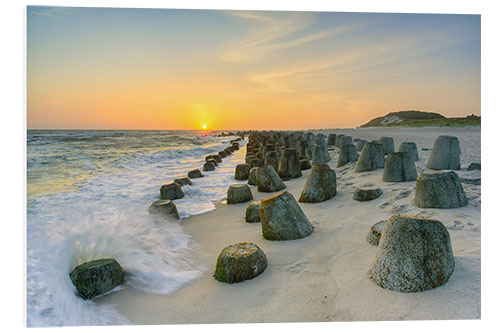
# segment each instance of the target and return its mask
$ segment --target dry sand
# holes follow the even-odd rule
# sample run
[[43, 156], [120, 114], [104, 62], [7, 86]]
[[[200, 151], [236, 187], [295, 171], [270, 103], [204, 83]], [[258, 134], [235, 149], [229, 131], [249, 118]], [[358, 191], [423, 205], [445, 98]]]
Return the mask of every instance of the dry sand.
[[[299, 204], [315, 228], [313, 234], [303, 239], [288, 241], [268, 241], [262, 237], [260, 223], [246, 223], [244, 217], [248, 203], [232, 205], [218, 203], [214, 212], [181, 220], [185, 230], [199, 248], [194, 259], [206, 267], [201, 278], [170, 295], [153, 295], [127, 288], [100, 298], [99, 303], [111, 304], [133, 322], [140, 324], [164, 324], [353, 321], [439, 319], [480, 319], [481, 292], [480, 273], [481, 185], [463, 184], [469, 203], [466, 207], [454, 209], [422, 209], [413, 205], [415, 182], [397, 183], [382, 183], [383, 169], [359, 174], [354, 173], [354, 163], [336, 169], [338, 148], [330, 151], [333, 160], [328, 164], [337, 172], [337, 196], [319, 204]], [[450, 233], [456, 265], [450, 280], [444, 286], [428, 291], [410, 294], [384, 290], [369, 280], [368, 273], [377, 249], [365, 240], [371, 225], [396, 213], [426, 216], [442, 221]], [[459, 137], [462, 153], [462, 170], [457, 172], [462, 177], [480, 179], [480, 171], [465, 172], [470, 162], [480, 162], [480, 127], [453, 129], [374, 129], [325, 131], [371, 140], [384, 136], [394, 137], [396, 151], [401, 141], [414, 141], [419, 149], [420, 161], [416, 162], [418, 173], [423, 172], [430, 150], [422, 152], [422, 148], [431, 148], [435, 138], [443, 133]], [[268, 267], [260, 276], [244, 282], [230, 285], [218, 282], [212, 277], [217, 256], [224, 247], [241, 241], [254, 242], [265, 252], [269, 263]], [[355, 188], [369, 183], [383, 189], [383, 196], [368, 202], [357, 202], [352, 199]], [[298, 199], [310, 170], [306, 170], [302, 177], [285, 182], [288, 191]], [[252, 192], [256, 200], [270, 196], [252, 187]], [[245, 148], [237, 152], [244, 159]]]

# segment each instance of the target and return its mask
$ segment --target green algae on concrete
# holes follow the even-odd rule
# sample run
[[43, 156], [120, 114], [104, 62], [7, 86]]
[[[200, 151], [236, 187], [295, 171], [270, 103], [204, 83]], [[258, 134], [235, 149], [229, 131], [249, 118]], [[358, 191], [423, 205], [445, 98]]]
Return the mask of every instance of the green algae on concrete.
[[267, 266], [267, 259], [264, 253], [256, 244], [252, 243], [242, 242], [225, 247], [219, 255], [217, 259], [216, 270], [214, 276], [218, 281], [230, 284], [254, 278], [263, 272]]
[[90, 299], [107, 292], [120, 285], [124, 282], [124, 274], [122, 268], [116, 260], [108, 258], [90, 261], [82, 264], [74, 268], [70, 275], [71, 280], [75, 286], [80, 297], [86, 299]]

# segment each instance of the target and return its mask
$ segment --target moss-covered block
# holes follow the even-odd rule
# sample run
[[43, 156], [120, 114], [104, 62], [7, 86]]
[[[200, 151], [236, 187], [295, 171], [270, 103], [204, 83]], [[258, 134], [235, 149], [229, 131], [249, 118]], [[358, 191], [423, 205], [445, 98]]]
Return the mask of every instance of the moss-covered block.
[[86, 299], [90, 299], [109, 291], [120, 285], [124, 282], [124, 274], [122, 268], [116, 260], [107, 258], [87, 262], [75, 267], [70, 274], [71, 281], [75, 286], [80, 297]]
[[228, 246], [223, 249], [218, 257], [214, 276], [218, 281], [230, 284], [254, 278], [263, 272], [267, 266], [267, 259], [264, 253], [256, 244], [252, 243], [243, 242]]

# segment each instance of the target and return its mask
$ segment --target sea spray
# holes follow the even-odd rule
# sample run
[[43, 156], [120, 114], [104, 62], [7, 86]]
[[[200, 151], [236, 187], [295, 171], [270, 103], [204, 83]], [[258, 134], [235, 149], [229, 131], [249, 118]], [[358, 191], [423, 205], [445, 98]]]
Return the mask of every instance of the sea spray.
[[46, 225], [41, 223], [28, 231], [28, 285], [33, 285], [28, 290], [28, 326], [125, 324], [129, 322], [108, 305], [97, 305], [92, 301], [86, 301], [78, 297], [69, 276], [72, 269], [79, 264], [92, 260], [103, 258], [115, 258], [123, 268], [126, 275], [125, 287], [158, 294], [169, 294], [199, 276], [203, 268], [194, 262], [192, 254], [196, 247], [192, 243], [189, 236], [184, 233], [179, 222], [166, 220], [158, 217], [149, 215], [146, 210], [138, 210], [124, 203], [106, 206], [96, 213], [95, 206], [86, 204], [77, 204], [67, 208], [62, 216]]
[[[28, 326], [91, 325], [124, 324], [131, 323], [110, 306], [90, 300], [86, 301], [77, 296], [68, 274], [80, 263], [99, 258], [110, 257], [116, 259], [125, 271], [126, 281], [121, 288], [132, 288], [150, 293], [168, 294], [196, 278], [204, 268], [199, 266], [194, 257], [198, 248], [183, 231], [182, 222], [165, 220], [149, 215], [148, 208], [152, 202], [159, 199], [159, 189], [162, 184], [179, 177], [185, 177], [188, 171], [202, 166], [205, 155], [213, 154], [227, 147], [232, 137], [221, 138], [168, 131], [28, 131], [27, 208], [27, 312]], [[207, 172], [205, 177], [192, 180], [193, 186], [184, 186], [185, 198], [175, 201], [182, 218], [215, 210], [214, 202], [224, 199], [228, 185], [239, 182], [234, 180], [234, 166], [245, 158], [243, 149], [229, 156], [213, 172]]]

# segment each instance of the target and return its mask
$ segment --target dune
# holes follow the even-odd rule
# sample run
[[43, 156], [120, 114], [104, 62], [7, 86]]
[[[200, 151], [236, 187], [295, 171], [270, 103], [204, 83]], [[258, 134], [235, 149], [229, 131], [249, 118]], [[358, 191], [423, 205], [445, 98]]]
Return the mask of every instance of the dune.
[[[460, 177], [479, 180], [462, 184], [469, 202], [465, 207], [450, 209], [424, 209], [414, 206], [415, 181], [396, 183], [382, 181], [383, 169], [355, 174], [353, 162], [337, 168], [339, 147], [330, 148], [331, 161], [327, 164], [337, 173], [337, 195], [321, 203], [299, 203], [314, 228], [314, 232], [306, 238], [287, 241], [268, 241], [263, 238], [260, 223], [245, 223], [245, 211], [248, 203], [228, 205], [223, 201], [216, 204], [216, 210], [209, 213], [184, 219], [180, 222], [197, 247], [192, 259], [201, 264], [205, 269], [201, 278], [169, 295], [154, 295], [128, 288], [101, 297], [95, 302], [110, 304], [131, 321], [138, 324], [190, 324], [280, 322], [373, 321], [479, 319], [481, 314], [481, 246], [480, 241], [481, 219], [481, 199], [480, 170], [466, 171], [470, 162], [480, 162], [480, 127], [456, 129], [431, 128], [407, 129], [368, 129], [320, 131], [325, 134], [340, 133], [370, 141], [385, 136], [393, 136], [396, 148], [404, 141], [414, 141], [417, 145], [420, 158], [416, 165], [419, 174], [426, 170], [425, 165], [435, 139], [442, 133], [459, 137], [462, 153], [461, 170], [457, 171]], [[382, 289], [369, 279], [369, 273], [377, 248], [367, 242], [366, 235], [372, 225], [397, 213], [429, 217], [441, 221], [450, 233], [455, 261], [455, 269], [449, 281], [441, 287], [417, 293], [403, 293]], [[213, 278], [217, 256], [225, 246], [243, 241], [256, 243], [265, 253], [268, 260], [268, 267], [262, 274], [253, 279], [231, 285], [219, 282]], [[381, 188], [383, 192], [377, 199], [365, 202], [353, 201], [353, 193], [359, 187], [367, 185]], [[287, 190], [298, 200], [310, 170], [304, 170], [302, 177], [286, 181]], [[262, 199], [272, 194], [258, 192], [255, 185], [251, 189], [255, 200]], [[236, 153], [244, 161], [245, 147]]]

